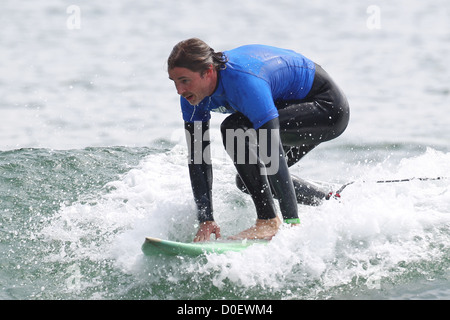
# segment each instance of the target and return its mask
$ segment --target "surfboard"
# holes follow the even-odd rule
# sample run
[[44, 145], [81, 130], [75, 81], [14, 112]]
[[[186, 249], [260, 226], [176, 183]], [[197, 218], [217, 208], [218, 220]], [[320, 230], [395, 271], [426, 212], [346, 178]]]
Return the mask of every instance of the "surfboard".
[[269, 242], [265, 240], [250, 240], [224, 241], [218, 240], [214, 241], [190, 243], [173, 241], [150, 237], [146, 237], [145, 241], [142, 246], [142, 250], [144, 254], [149, 256], [164, 255], [177, 256], [175, 255], [186, 256], [197, 256], [209, 253], [215, 253], [220, 254], [232, 251], [233, 252], [239, 252], [246, 249], [251, 246], [257, 244], [266, 244]]

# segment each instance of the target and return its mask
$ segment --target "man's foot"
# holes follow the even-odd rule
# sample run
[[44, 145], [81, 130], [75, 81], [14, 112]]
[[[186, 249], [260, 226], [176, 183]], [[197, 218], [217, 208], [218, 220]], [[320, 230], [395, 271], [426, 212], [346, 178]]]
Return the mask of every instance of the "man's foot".
[[232, 240], [253, 239], [258, 239], [271, 240], [272, 238], [277, 232], [282, 223], [279, 217], [275, 217], [277, 218], [265, 220], [261, 219], [257, 219], [255, 225], [250, 228], [243, 231], [236, 235], [228, 237]]
[[325, 198], [327, 200], [328, 200], [332, 198], [338, 200], [342, 197], [341, 196], [339, 192], [335, 192], [331, 191], [332, 192], [329, 192]]

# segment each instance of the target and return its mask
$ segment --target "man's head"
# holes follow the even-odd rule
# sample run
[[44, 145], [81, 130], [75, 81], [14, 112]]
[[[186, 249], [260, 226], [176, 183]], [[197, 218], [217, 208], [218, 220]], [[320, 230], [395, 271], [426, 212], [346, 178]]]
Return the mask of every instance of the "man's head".
[[217, 81], [217, 71], [225, 67], [226, 59], [221, 52], [217, 53], [204, 42], [196, 38], [192, 38], [180, 42], [174, 47], [168, 59], [168, 68], [169, 78], [174, 81], [178, 94], [182, 95], [190, 104], [195, 105], [199, 103], [207, 96], [211, 95], [215, 89]]

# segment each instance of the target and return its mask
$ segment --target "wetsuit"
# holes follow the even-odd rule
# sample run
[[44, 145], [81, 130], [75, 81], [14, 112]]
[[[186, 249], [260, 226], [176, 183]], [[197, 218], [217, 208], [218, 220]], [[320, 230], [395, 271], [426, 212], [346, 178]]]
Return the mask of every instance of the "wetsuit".
[[[349, 118], [349, 111], [347, 99], [329, 76], [321, 67], [302, 55], [293, 51], [261, 45], [250, 45], [223, 52], [229, 61], [218, 73], [218, 82], [214, 93], [200, 102], [198, 106], [192, 106], [181, 96], [181, 107], [186, 129], [190, 136], [188, 140], [190, 158], [189, 169], [194, 197], [198, 207], [198, 218], [200, 222], [213, 220], [212, 193], [212, 169], [207, 153], [210, 139], [202, 139], [201, 144], [202, 160], [197, 162], [199, 149], [195, 145], [194, 133], [196, 128], [204, 134], [209, 128], [210, 112], [232, 113], [220, 126], [225, 147], [233, 145], [232, 150], [239, 150], [238, 143], [244, 143], [245, 161], [239, 161], [237, 153], [227, 151], [233, 160], [239, 175], [237, 181], [238, 186], [252, 196], [259, 219], [270, 219], [276, 216], [273, 195], [279, 200], [282, 215], [286, 222], [294, 221], [298, 218], [297, 203], [314, 204], [316, 198], [322, 198], [326, 195], [299, 179], [291, 179], [288, 168], [319, 144], [339, 136], [346, 128]], [[277, 173], [264, 174], [264, 164], [259, 153], [259, 148], [251, 148], [254, 143], [269, 145], [272, 153], [277, 150], [279, 157]], [[267, 135], [257, 135], [257, 140], [247, 139], [239, 142], [233, 135], [234, 142], [227, 141], [227, 132], [239, 130], [248, 131], [250, 128], [258, 133], [264, 129]], [[248, 160], [255, 158], [258, 162], [254, 163]]]

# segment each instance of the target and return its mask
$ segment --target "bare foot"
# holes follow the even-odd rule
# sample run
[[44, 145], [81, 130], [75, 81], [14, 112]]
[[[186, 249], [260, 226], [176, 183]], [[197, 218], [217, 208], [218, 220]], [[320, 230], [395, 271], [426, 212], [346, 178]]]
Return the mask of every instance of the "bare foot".
[[258, 239], [271, 240], [272, 238], [277, 232], [282, 222], [279, 217], [275, 217], [277, 218], [267, 220], [257, 219], [255, 225], [250, 228], [243, 231], [234, 236], [230, 236], [229, 239], [235, 240], [248, 239]]

